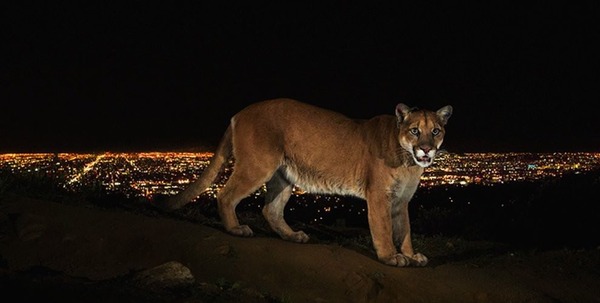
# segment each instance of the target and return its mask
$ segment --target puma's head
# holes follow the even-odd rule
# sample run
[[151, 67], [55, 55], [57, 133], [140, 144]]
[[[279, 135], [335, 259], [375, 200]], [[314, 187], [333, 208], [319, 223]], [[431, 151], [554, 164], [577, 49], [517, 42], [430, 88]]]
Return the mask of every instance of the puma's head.
[[431, 111], [408, 107], [407, 105], [401, 103], [396, 106], [396, 113], [399, 131], [398, 139], [401, 146], [411, 154], [416, 164], [422, 167], [427, 167], [431, 165], [435, 156], [443, 141], [445, 131], [444, 127], [451, 115], [453, 108], [449, 105], [443, 107], [435, 112]]

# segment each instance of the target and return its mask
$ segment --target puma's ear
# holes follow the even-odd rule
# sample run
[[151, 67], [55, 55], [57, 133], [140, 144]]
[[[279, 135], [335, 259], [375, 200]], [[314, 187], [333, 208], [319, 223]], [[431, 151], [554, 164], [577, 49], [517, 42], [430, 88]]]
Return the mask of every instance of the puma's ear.
[[436, 112], [442, 123], [445, 125], [452, 114], [453, 110], [452, 106], [448, 105], [441, 108]]
[[398, 124], [402, 123], [405, 119], [409, 112], [410, 112], [411, 108], [406, 105], [402, 103], [399, 103], [396, 107], [395, 114], [396, 112], [397, 120]]

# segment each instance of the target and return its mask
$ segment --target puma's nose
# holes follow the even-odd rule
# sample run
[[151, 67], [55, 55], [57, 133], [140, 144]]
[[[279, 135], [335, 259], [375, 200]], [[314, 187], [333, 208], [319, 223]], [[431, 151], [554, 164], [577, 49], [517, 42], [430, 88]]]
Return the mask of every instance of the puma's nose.
[[429, 146], [420, 146], [420, 148], [424, 153], [428, 153], [431, 149], [431, 147]]

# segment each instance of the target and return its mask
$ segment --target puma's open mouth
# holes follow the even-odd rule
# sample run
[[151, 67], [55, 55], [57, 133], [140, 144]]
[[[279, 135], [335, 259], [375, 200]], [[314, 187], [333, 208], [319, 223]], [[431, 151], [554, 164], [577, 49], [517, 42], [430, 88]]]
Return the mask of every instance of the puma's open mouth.
[[427, 163], [431, 161], [431, 158], [428, 156], [423, 156], [421, 157], [417, 157], [417, 159], [418, 161], [423, 163]]
[[423, 156], [419, 157], [415, 157], [415, 158], [417, 161], [417, 163], [419, 166], [426, 167], [432, 164], [432, 158], [426, 155]]

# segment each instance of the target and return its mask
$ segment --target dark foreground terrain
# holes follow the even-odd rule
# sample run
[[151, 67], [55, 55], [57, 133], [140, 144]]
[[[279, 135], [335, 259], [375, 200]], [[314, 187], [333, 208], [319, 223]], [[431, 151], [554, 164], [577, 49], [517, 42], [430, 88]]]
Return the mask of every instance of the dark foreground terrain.
[[[431, 264], [423, 268], [392, 268], [375, 261], [366, 229], [306, 228], [313, 238], [310, 244], [286, 243], [259, 227], [255, 238], [237, 238], [224, 233], [213, 221], [199, 222], [148, 210], [100, 207], [84, 203], [79, 204], [54, 202], [5, 193], [0, 201], [0, 291], [3, 302], [554, 302], [600, 302], [600, 250], [594, 249], [517, 250], [502, 244], [438, 236], [416, 236], [415, 247], [429, 256]], [[336, 234], [342, 241], [332, 241]]]

